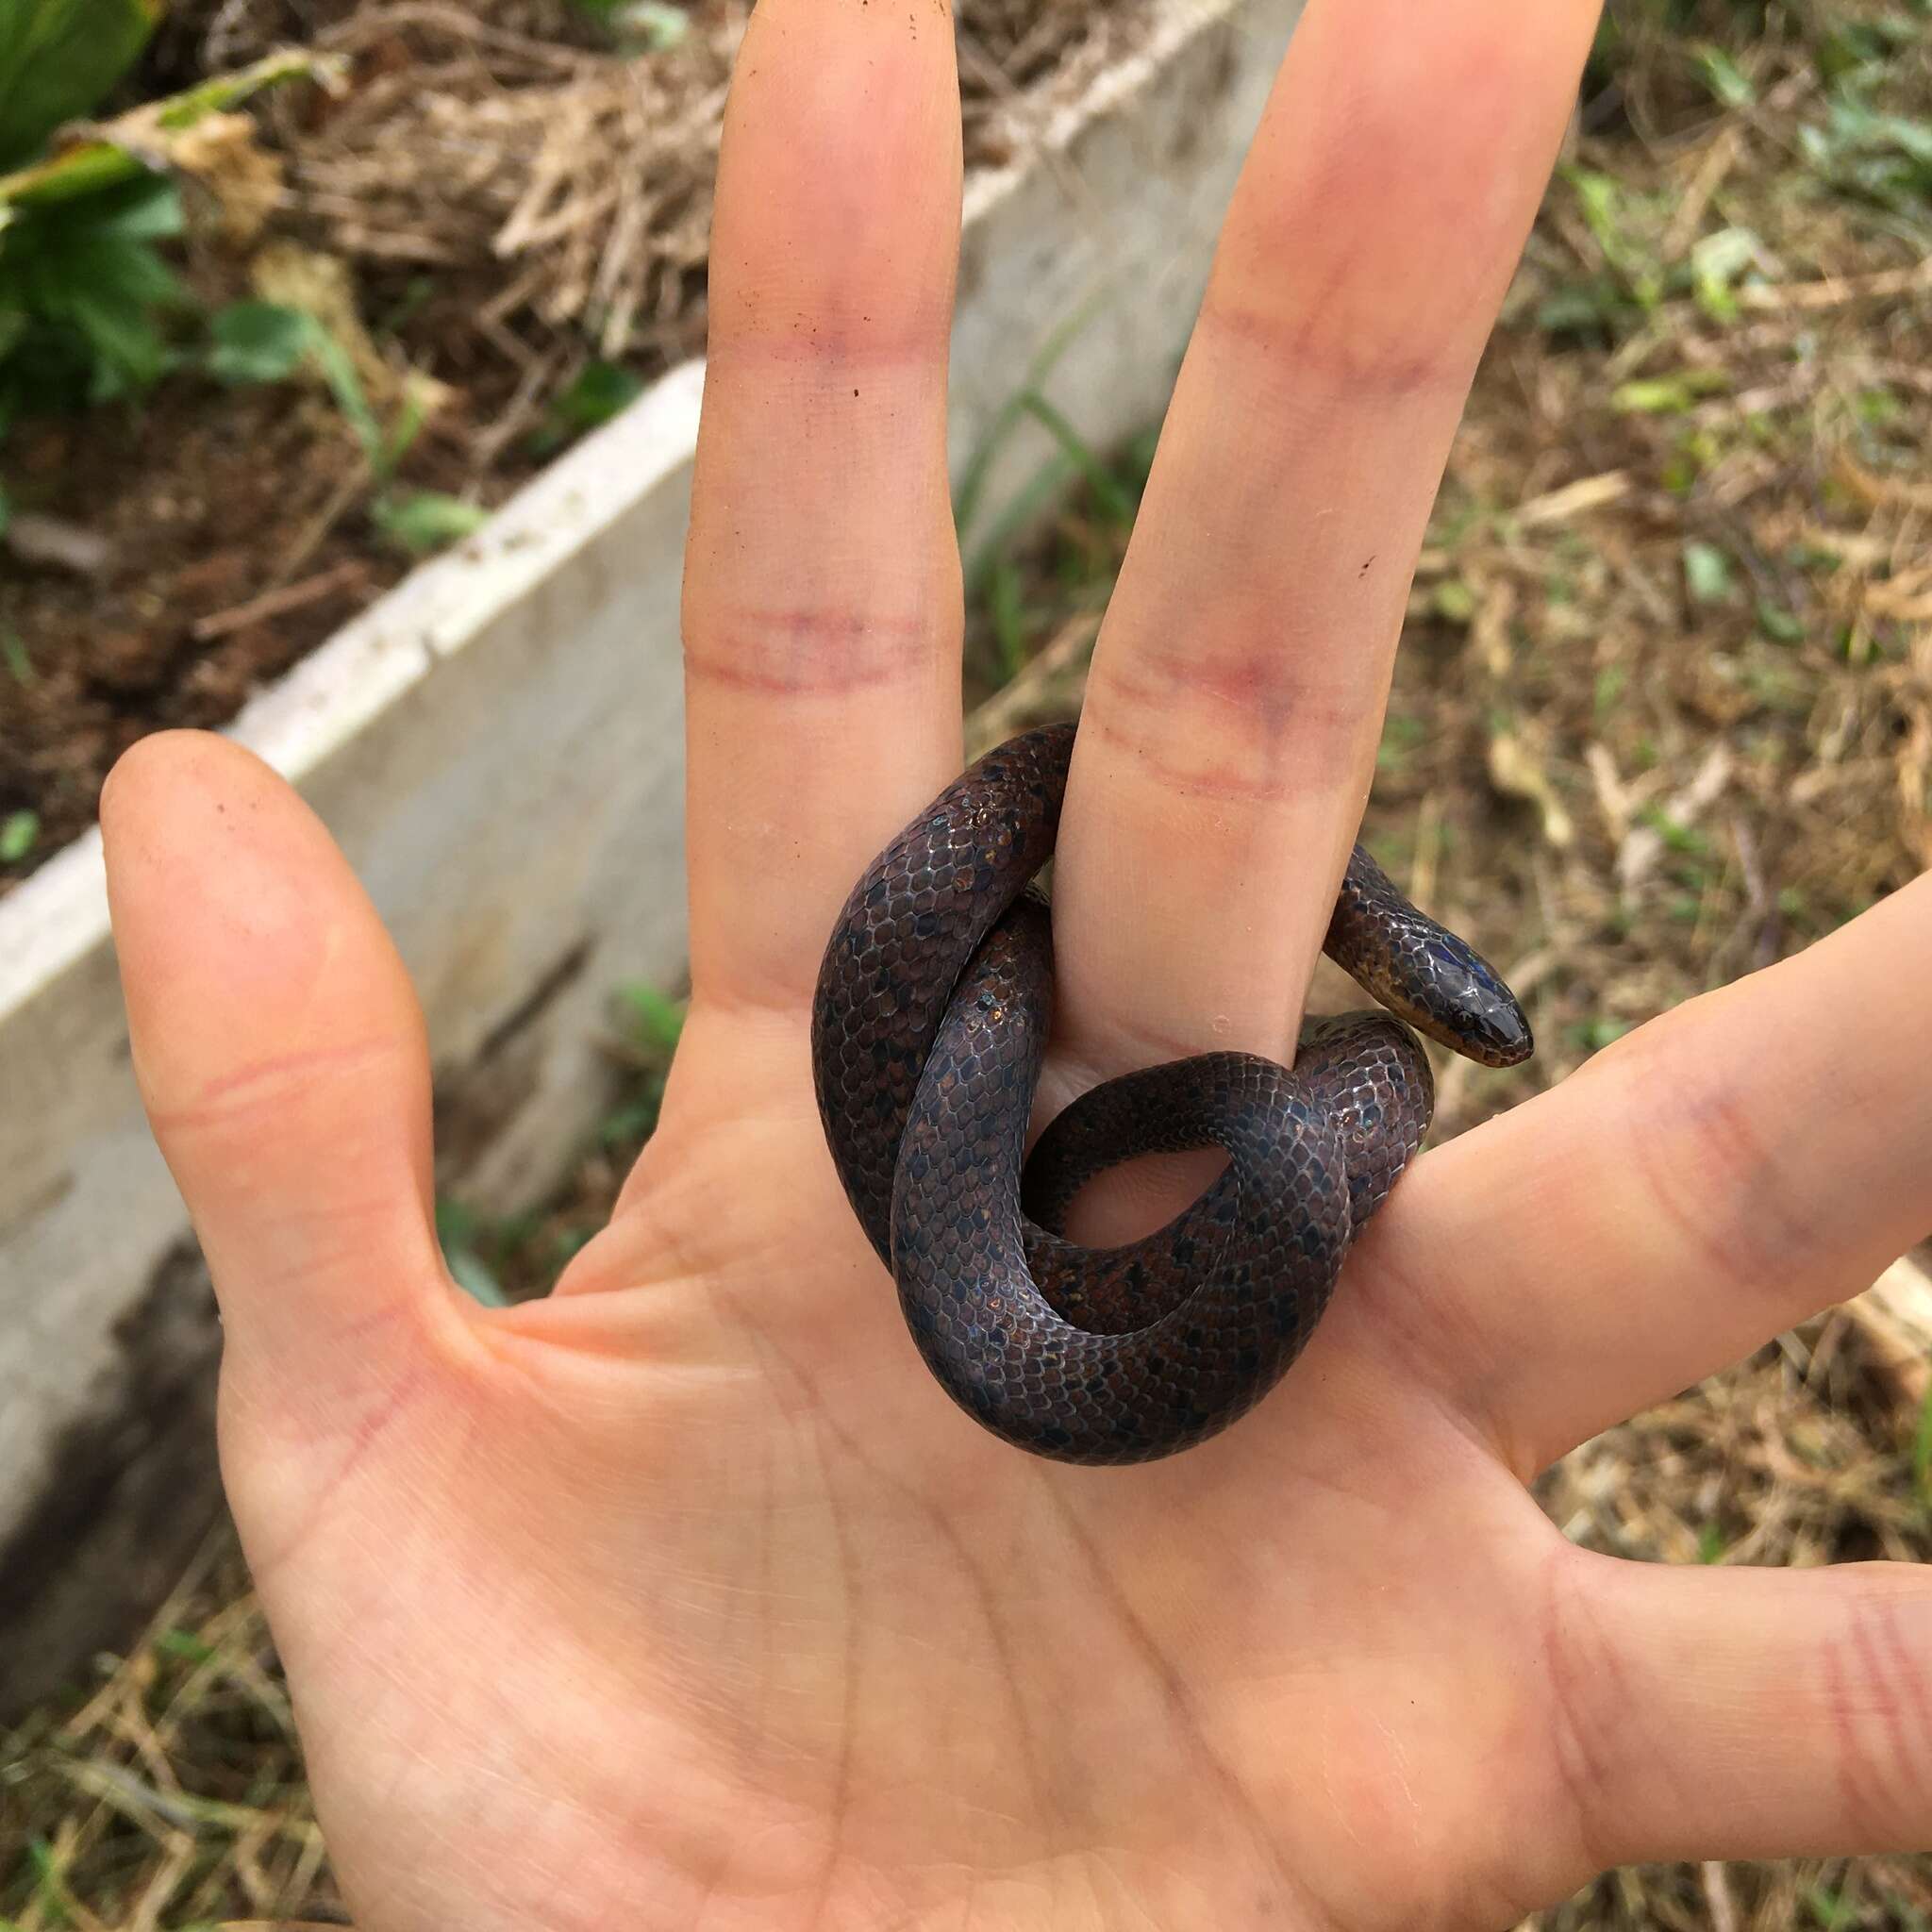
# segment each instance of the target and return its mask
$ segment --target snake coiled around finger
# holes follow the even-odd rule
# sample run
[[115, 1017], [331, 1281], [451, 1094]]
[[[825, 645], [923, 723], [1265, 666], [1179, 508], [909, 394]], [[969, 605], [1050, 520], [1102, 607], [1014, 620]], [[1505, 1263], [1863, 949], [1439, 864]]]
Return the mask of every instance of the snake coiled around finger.
[[[1016, 1447], [1072, 1463], [1131, 1463], [1173, 1454], [1218, 1433], [1271, 1391], [1311, 1337], [1350, 1247], [1420, 1146], [1433, 1110], [1433, 1080], [1418, 1031], [1488, 1066], [1515, 1065], [1533, 1051], [1528, 1021], [1499, 975], [1471, 947], [1411, 906], [1359, 845], [1351, 856], [1324, 949], [1387, 1009], [1307, 1022], [1292, 1070], [1250, 1053], [1214, 1053], [1134, 1072], [1092, 1089], [1054, 1120], [1028, 1156], [1026, 1139], [1052, 1018], [1053, 952], [1050, 909], [1032, 882], [1053, 852], [1074, 739], [1072, 725], [1024, 732], [985, 756], [907, 825], [864, 872], [839, 916], [816, 983], [811, 1039], [817, 1101], [835, 1166], [858, 1222], [893, 1276], [911, 1338], [946, 1393], [985, 1426]], [[1071, 1200], [1093, 1174], [1141, 1153], [1222, 1147], [1229, 1163], [1198, 1199], [1155, 1234], [1109, 1250], [1078, 1247], [1063, 1236]]]

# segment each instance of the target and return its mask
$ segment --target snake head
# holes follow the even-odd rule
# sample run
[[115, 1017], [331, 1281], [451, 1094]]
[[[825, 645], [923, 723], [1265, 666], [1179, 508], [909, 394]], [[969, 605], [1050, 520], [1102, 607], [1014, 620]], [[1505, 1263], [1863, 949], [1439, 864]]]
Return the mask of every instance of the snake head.
[[1426, 1003], [1403, 996], [1400, 1003], [1380, 987], [1377, 992], [1394, 1011], [1419, 1031], [1479, 1064], [1499, 1068], [1517, 1066], [1533, 1056], [1534, 1041], [1529, 1022], [1515, 995], [1487, 960], [1455, 935], [1438, 926], [1423, 942], [1410, 963], [1418, 975], [1425, 976], [1433, 994]]

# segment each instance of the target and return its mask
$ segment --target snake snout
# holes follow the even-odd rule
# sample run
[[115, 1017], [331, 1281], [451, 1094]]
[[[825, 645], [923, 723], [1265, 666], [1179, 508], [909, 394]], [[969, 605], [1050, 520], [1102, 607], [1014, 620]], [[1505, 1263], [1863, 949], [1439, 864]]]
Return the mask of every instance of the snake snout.
[[1515, 995], [1488, 961], [1454, 934], [1443, 932], [1430, 942], [1429, 952], [1440, 963], [1435, 981], [1442, 1002], [1436, 1020], [1451, 1015], [1447, 1031], [1435, 1036], [1465, 1056], [1490, 1067], [1506, 1068], [1522, 1063], [1532, 1056], [1535, 1042], [1529, 1022]]

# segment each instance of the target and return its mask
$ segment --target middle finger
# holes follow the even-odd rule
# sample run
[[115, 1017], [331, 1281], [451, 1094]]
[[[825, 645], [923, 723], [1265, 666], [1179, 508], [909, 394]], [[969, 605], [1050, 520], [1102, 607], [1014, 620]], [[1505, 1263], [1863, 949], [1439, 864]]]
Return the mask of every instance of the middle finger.
[[1415, 558], [1468, 388], [1555, 156], [1599, 8], [1594, 0], [1525, 10], [1510, 0], [1417, 8], [1411, 0], [1310, 0], [1242, 175], [1088, 690], [1057, 868], [1056, 923], [1063, 1016], [1058, 1041], [1076, 1080], [1208, 1048], [1240, 1047], [1285, 1058], [1363, 803]]

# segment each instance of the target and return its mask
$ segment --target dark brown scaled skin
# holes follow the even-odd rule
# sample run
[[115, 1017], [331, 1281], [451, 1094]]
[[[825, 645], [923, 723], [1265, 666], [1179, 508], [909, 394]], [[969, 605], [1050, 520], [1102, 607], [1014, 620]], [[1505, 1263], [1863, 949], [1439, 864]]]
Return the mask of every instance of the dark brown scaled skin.
[[[1052, 853], [1074, 733], [1067, 724], [1022, 734], [982, 758], [889, 844], [854, 889], [829, 941], [813, 1005], [812, 1048], [819, 1106], [835, 1162], [859, 1222], [894, 1275], [912, 1337], [943, 1388], [972, 1415], [1014, 1445], [1066, 1461], [1118, 1464], [1166, 1456], [1215, 1434], [1267, 1394], [1300, 1352], [1327, 1303], [1348, 1247], [1420, 1145], [1434, 1105], [1428, 1061], [1410, 1025], [1485, 1065], [1515, 1065], [1533, 1051], [1529, 1027], [1515, 999], [1480, 956], [1413, 908], [1357, 845], [1351, 858], [1324, 949], [1395, 1015], [1362, 1012], [1306, 1024], [1293, 1071], [1254, 1055], [1220, 1053], [1143, 1070], [1096, 1087], [1054, 1121], [1026, 1159], [1025, 1138], [1052, 1016], [1051, 914], [1028, 883]], [[1192, 1206], [1151, 1237], [1109, 1251], [1079, 1248], [1061, 1238], [1065, 1213], [1079, 1188], [1099, 1172], [1141, 1153], [1221, 1146], [1230, 1163]]]

